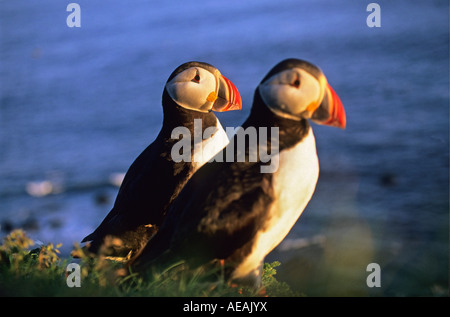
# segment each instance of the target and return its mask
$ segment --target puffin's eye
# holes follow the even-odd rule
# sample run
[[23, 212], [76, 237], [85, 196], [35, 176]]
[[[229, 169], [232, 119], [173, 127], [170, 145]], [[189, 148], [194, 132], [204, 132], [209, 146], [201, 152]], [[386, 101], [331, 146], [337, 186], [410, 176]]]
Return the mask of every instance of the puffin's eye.
[[194, 78], [192, 80], [193, 82], [198, 83], [200, 82], [200, 78], [199, 74], [196, 74]]
[[296, 79], [292, 84], [291, 82], [291, 86], [296, 87], [294, 88], [299, 88], [300, 84], [300, 80], [298, 79]]

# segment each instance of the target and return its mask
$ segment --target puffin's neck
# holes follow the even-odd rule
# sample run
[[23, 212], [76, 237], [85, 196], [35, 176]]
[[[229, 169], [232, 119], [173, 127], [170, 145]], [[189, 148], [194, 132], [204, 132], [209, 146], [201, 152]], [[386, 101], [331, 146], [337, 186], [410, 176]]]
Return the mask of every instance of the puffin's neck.
[[279, 141], [280, 149], [291, 147], [301, 141], [305, 137], [306, 137], [310, 129], [309, 121], [305, 119], [298, 121], [280, 117], [273, 113], [263, 101], [259, 93], [258, 89], [256, 89], [253, 102], [252, 108], [249, 116], [242, 126], [245, 130], [246, 127], [252, 126], [256, 128], [261, 127], [279, 127]]
[[171, 133], [172, 130], [177, 127], [184, 127], [188, 128], [192, 136], [194, 129], [194, 119], [198, 119], [202, 120], [202, 134], [206, 128], [217, 125], [217, 119], [213, 112], [204, 113], [187, 109], [180, 106], [170, 97], [165, 89], [164, 89], [162, 101], [163, 107], [163, 125], [162, 130]]

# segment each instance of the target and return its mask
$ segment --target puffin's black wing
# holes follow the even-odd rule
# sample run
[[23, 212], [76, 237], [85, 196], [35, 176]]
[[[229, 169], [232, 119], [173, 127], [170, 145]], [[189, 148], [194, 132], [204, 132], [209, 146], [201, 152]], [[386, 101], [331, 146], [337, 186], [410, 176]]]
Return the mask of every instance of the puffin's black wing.
[[134, 261], [137, 267], [145, 266], [162, 255], [170, 253], [169, 261], [183, 259], [195, 264], [201, 264], [216, 259], [226, 258], [244, 247], [264, 224], [267, 216], [267, 208], [273, 199], [270, 181], [271, 174], [264, 174], [260, 172], [260, 163], [220, 163], [214, 162], [206, 164], [196, 172], [180, 193], [180, 194], [169, 209], [165, 220], [157, 235], [150, 241], [139, 256]]
[[[144, 150], [137, 158], [130, 167], [125, 176], [112, 209], [95, 231], [83, 239], [81, 242], [92, 241], [91, 251], [94, 251], [103, 242], [103, 238], [107, 235], [120, 235], [128, 231], [135, 231], [138, 226], [150, 224], [159, 226], [164, 216], [165, 211], [172, 200], [178, 194], [180, 186], [184, 185], [186, 176], [190, 172], [184, 170], [190, 168], [188, 164], [174, 162], [163, 153], [167, 153], [164, 148], [172, 146], [167, 141], [163, 141], [159, 136], [155, 141]], [[178, 174], [174, 175], [175, 170]]]
[[130, 216], [138, 210], [138, 208], [132, 208], [133, 202], [136, 198], [142, 199], [138, 196], [142, 196], [139, 190], [150, 177], [152, 162], [155, 159], [153, 153], [157, 153], [156, 149], [157, 145], [155, 141], [145, 149], [135, 160], [128, 170], [119, 189], [113, 208], [94, 232], [84, 238], [82, 242], [90, 241], [102, 237], [107, 234], [115, 234], [127, 229], [132, 225], [127, 221], [122, 221], [126, 213], [127, 215], [128, 220], [134, 219]]

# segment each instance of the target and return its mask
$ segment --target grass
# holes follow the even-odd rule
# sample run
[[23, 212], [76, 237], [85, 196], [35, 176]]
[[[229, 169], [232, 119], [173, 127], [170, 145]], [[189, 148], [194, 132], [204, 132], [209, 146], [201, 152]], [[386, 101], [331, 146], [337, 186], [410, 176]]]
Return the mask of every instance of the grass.
[[[109, 260], [104, 257], [93, 257], [89, 255], [78, 245], [74, 245], [74, 252], [80, 258], [76, 260], [71, 258], [61, 259], [59, 249], [61, 245], [52, 243], [32, 248], [35, 244], [22, 229], [16, 229], [8, 235], [0, 246], [0, 296], [137, 296], [204, 297], [275, 296], [296, 296], [300, 295], [293, 292], [287, 284], [276, 280], [276, 268], [280, 262], [265, 263], [262, 278], [262, 287], [257, 290], [250, 289], [226, 282], [220, 269], [207, 271], [201, 269], [191, 270], [186, 269], [182, 263], [170, 267], [160, 274], [154, 275], [149, 278], [133, 273], [122, 276], [117, 274], [124, 264]], [[71, 263], [79, 264], [80, 287], [69, 287], [66, 280], [75, 281], [73, 271], [66, 267]]]

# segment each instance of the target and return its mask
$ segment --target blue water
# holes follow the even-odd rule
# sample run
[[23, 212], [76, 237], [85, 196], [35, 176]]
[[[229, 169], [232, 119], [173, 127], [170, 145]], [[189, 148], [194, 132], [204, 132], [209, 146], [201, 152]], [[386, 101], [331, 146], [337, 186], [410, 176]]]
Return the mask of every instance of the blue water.
[[[193, 4], [178, 0], [165, 4], [139, 0], [132, 2], [81, 0], [81, 28], [69, 28], [66, 24], [68, 1], [0, 1], [0, 234], [5, 235], [13, 227], [23, 227], [35, 239], [44, 242], [63, 242], [64, 252], [96, 227], [112, 206], [117, 190], [110, 182], [111, 175], [125, 172], [134, 159], [156, 136], [162, 124], [161, 94], [165, 81], [175, 67], [189, 60], [206, 61], [218, 67], [240, 90], [244, 105], [243, 111], [218, 114], [223, 126], [239, 126], [247, 117], [256, 85], [273, 65], [287, 57], [306, 59], [320, 66], [344, 103], [348, 125], [345, 131], [314, 125], [322, 174], [312, 201], [285, 241], [269, 258], [281, 259], [280, 276], [308, 295], [370, 295], [399, 296], [448, 294], [449, 221], [449, 1], [378, 1], [381, 8], [381, 28], [369, 28], [366, 24], [368, 1], [276, 1], [260, 0], [216, 2], [198, 1]], [[382, 283], [380, 288], [368, 288], [366, 266], [373, 262], [380, 264]], [[54, 193], [40, 197], [29, 195], [30, 183], [52, 183]]]

